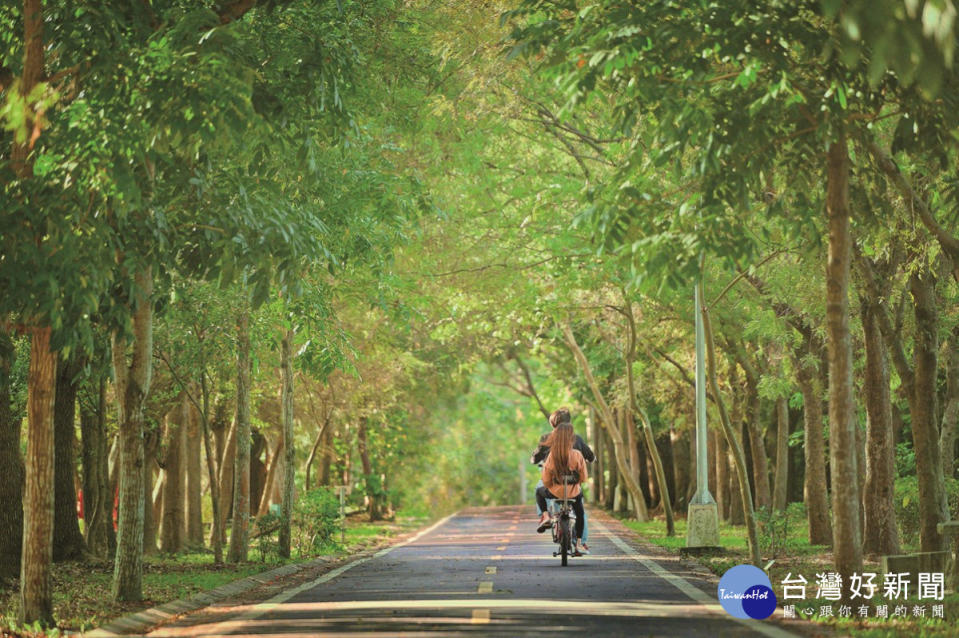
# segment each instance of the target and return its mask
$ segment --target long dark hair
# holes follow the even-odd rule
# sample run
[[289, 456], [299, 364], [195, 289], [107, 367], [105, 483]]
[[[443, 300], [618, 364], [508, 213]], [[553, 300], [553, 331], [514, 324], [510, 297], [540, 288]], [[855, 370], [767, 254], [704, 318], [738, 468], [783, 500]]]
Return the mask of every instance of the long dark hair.
[[570, 452], [573, 448], [575, 441], [575, 435], [572, 425], [568, 423], [559, 423], [550, 435], [547, 441], [550, 451], [549, 455], [552, 460], [552, 477], [554, 482], [559, 483], [563, 482], [563, 475], [569, 472], [569, 462]]

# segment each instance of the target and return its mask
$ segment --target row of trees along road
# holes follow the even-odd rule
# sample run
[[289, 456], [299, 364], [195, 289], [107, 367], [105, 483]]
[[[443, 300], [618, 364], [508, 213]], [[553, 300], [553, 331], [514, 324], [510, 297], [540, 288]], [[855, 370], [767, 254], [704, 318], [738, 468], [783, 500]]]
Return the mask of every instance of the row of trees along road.
[[[244, 561], [258, 520], [280, 503], [280, 553], [291, 555], [290, 508], [295, 487], [356, 485], [372, 519], [406, 503], [437, 513], [468, 503], [513, 503], [523, 483], [516, 470], [554, 406], [569, 403], [599, 451], [592, 495], [643, 520], [661, 513], [669, 530], [692, 494], [692, 286], [704, 274], [710, 365], [710, 480], [723, 519], [749, 526], [752, 561], [759, 563], [755, 512], [804, 500], [811, 543], [831, 546], [840, 573], [859, 572], [863, 554], [896, 553], [914, 531], [923, 552], [944, 547], [935, 525], [951, 517], [959, 405], [957, 114], [954, 12], [941, 2], [672, 3], [276, 1], [101, 3], [97, 9], [29, 0], [0, 4], [0, 119], [2, 127], [0, 226], [0, 462], [14, 480], [0, 482], [0, 570], [21, 580], [21, 620], [52, 623], [51, 562], [87, 553], [114, 558], [114, 597], [142, 599], [142, 554], [208, 545], [216, 560]], [[84, 530], [78, 526], [73, 485], [79, 456], [83, 486]], [[119, 490], [118, 527], [111, 524], [115, 490]], [[919, 512], [903, 510], [913, 491]], [[72, 448], [79, 414], [80, 455]]]
[[[249, 514], [274, 502], [274, 494], [254, 504], [252, 493], [283, 493], [281, 552], [289, 556], [294, 447], [291, 412], [295, 364], [311, 379], [322, 380], [344, 358], [343, 336], [329, 319], [342, 282], [376, 288], [376, 274], [407, 223], [423, 206], [414, 181], [399, 179], [380, 143], [373, 144], [366, 128], [390, 123], [379, 111], [370, 119], [351, 100], [368, 104], [389, 98], [390, 88], [376, 81], [403, 29], [393, 2], [347, 2], [101, 3], [95, 7], [29, 0], [0, 6], [0, 120], [3, 124], [0, 285], [3, 322], [2, 455], [13, 476], [2, 489], [2, 568], [6, 575], [20, 571], [21, 621], [52, 623], [51, 560], [115, 551], [114, 599], [142, 599], [142, 553], [156, 549], [156, 519], [161, 518], [162, 548], [169, 552], [200, 541], [200, 450], [202, 446], [213, 513], [211, 540], [216, 562], [222, 561], [225, 516], [232, 509], [231, 561], [247, 557]], [[277, 362], [283, 370], [283, 428], [271, 445], [270, 484], [251, 491], [250, 444], [263, 446], [263, 435], [251, 433], [253, 375]], [[74, 510], [74, 413], [80, 397], [85, 525], [81, 536]], [[20, 460], [20, 417], [11, 406], [21, 383], [26, 386], [27, 453]], [[29, 335], [29, 374], [16, 376], [26, 354], [17, 335]], [[117, 413], [114, 448], [109, 447], [110, 403]], [[118, 484], [118, 524], [115, 537], [110, 514]], [[154, 489], [154, 469], [162, 467], [162, 490]]]
[[[943, 548], [937, 524], [949, 518], [942, 454], [950, 460], [948, 476], [953, 477], [954, 406], [938, 410], [939, 333], [951, 331], [938, 309], [954, 295], [956, 233], [939, 219], [955, 219], [956, 103], [955, 10], [935, 1], [878, 8], [866, 2], [735, 3], [690, 5], [607, 1], [592, 4], [524, 2], [510, 17], [516, 20], [514, 52], [539, 56], [542, 71], [554, 77], [567, 112], [590, 107], [598, 95], [610, 100], [618, 131], [631, 145], [605, 180], [591, 189], [582, 223], [610, 254], [630, 265], [640, 291], [666, 283], [691, 285], [705, 252], [713, 269], [740, 274], [792, 330], [788, 341], [804, 340], [797, 360], [806, 386], [814, 372], [827, 381], [832, 542], [836, 569], [845, 576], [861, 570], [864, 539], [870, 552], [894, 552], [897, 544], [892, 499], [894, 437], [886, 350], [891, 353], [909, 415], [920, 502], [920, 545], [924, 552]], [[825, 250], [825, 310], [817, 322], [787, 289], [777, 290], [758, 266], [764, 251], [786, 251], [803, 260]], [[867, 428], [866, 458], [857, 439], [850, 291], [859, 294], [865, 347]], [[825, 501], [808, 500], [810, 528], [820, 542], [827, 540]], [[806, 473], [808, 494], [825, 494], [824, 465], [814, 458]], [[758, 382], [748, 353], [733, 340], [727, 354], [742, 367], [749, 385]], [[814, 419], [805, 430], [808, 455], [819, 457], [818, 424]], [[906, 337], [904, 307], [913, 308], [912, 335]], [[764, 471], [756, 480], [757, 500], [765, 498]], [[740, 443], [727, 428], [727, 446], [738, 450]], [[905, 340], [911, 340], [912, 363], [905, 354]], [[859, 274], [859, 287], [851, 286], [852, 273]], [[718, 310], [704, 303], [704, 316]], [[866, 476], [866, 490], [854, 477]]]

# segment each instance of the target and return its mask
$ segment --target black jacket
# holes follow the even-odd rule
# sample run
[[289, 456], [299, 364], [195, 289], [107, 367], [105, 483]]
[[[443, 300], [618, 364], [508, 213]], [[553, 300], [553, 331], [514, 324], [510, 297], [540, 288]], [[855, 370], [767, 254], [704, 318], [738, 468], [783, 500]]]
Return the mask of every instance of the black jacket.
[[[538, 449], [533, 454], [531, 458], [531, 463], [538, 464], [544, 461], [549, 453], [550, 448], [545, 444], [551, 433], [546, 433], [541, 436]], [[575, 435], [575, 440], [573, 448], [580, 451], [587, 462], [592, 463], [595, 459], [595, 454], [579, 435]]]

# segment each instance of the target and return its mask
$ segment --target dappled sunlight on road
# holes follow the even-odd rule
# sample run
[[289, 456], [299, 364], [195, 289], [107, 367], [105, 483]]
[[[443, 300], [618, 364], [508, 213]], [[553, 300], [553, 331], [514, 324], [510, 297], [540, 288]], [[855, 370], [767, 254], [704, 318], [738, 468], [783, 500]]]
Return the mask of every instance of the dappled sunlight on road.
[[[716, 605], [694, 600], [636, 560], [610, 529], [600, 521], [590, 522], [592, 555], [572, 558], [566, 568], [552, 554], [554, 547], [549, 534], [538, 534], [526, 523], [531, 508], [510, 507], [487, 511], [472, 509], [449, 518], [396, 546], [350, 563], [259, 604], [215, 607], [155, 629], [151, 637], [226, 636], [454, 636], [473, 635], [518, 636], [544, 631], [558, 635], [661, 635], [712, 638], [720, 636], [790, 636], [769, 624], [745, 625], [726, 616]], [[673, 565], [674, 578], [696, 578]]]

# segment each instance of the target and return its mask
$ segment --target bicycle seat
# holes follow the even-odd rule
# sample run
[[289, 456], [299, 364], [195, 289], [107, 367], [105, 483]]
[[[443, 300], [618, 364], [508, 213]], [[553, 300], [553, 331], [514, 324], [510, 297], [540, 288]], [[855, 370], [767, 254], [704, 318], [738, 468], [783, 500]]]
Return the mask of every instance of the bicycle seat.
[[569, 485], [574, 485], [579, 483], [579, 476], [577, 472], [572, 473], [568, 473], [563, 475], [563, 482]]

